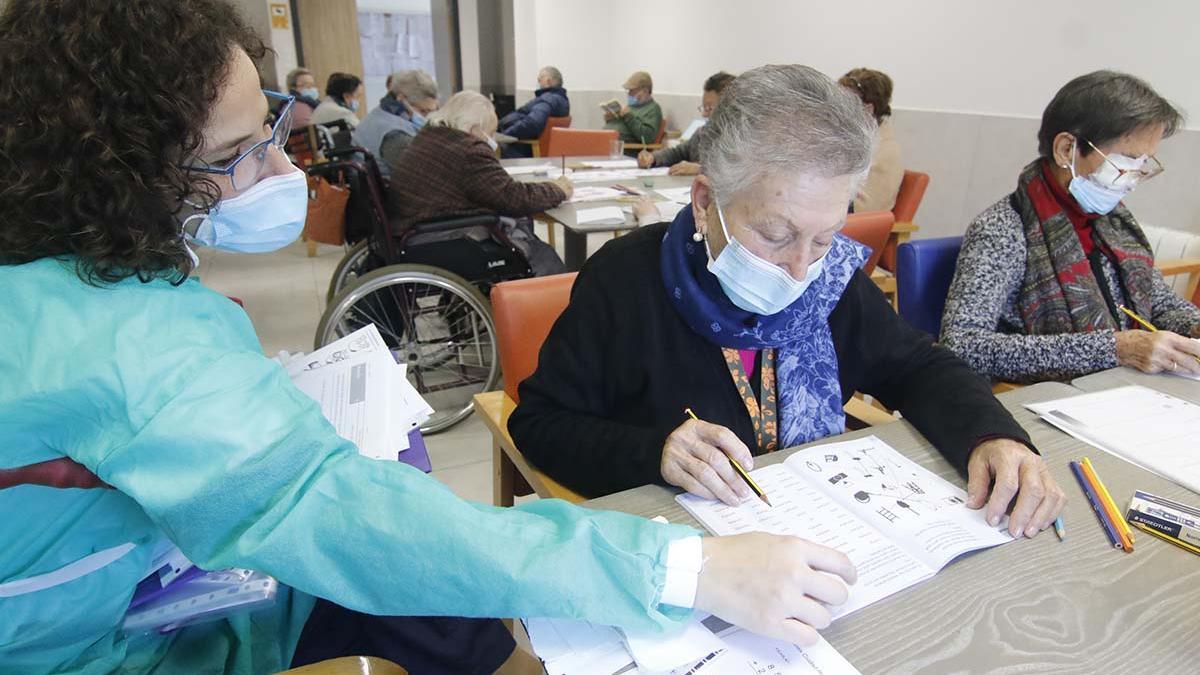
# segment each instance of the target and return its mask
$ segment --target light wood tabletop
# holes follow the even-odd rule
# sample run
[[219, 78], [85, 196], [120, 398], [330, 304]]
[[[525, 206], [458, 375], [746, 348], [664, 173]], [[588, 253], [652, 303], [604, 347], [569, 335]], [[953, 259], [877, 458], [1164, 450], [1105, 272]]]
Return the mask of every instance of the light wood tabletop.
[[[1188, 503], [1200, 504], [1199, 495], [1098, 450], [1086, 451], [1083, 444], [1040, 421], [1023, 404], [1078, 394], [1080, 390], [1063, 383], [1041, 383], [1002, 394], [999, 398], [1027, 430], [1070, 500], [1063, 514], [1067, 535], [1060, 543], [1052, 531], [957, 559], [932, 578], [836, 622], [822, 634], [863, 674], [884, 673], [1195, 673], [1200, 652], [1200, 558], [1149, 536], [1139, 536], [1134, 552], [1129, 554], [1112, 549], [1066, 463], [1087, 453], [1118, 503], [1123, 505], [1136, 488]], [[874, 434], [932, 472], [965, 487], [965, 481], [906, 421], [821, 440], [813, 445]], [[661, 515], [674, 522], [700, 526], [672, 499], [677, 491], [660, 486], [645, 486], [586, 502], [584, 506], [624, 511], [650, 517]], [[757, 459], [756, 467], [783, 461], [791, 452], [783, 451]]]
[[1200, 404], [1200, 382], [1179, 376], [1164, 374], [1147, 374], [1132, 368], [1120, 367], [1095, 373], [1075, 379], [1070, 384], [1086, 392], [1095, 392], [1128, 385], [1138, 385], [1169, 394], [1196, 404]]

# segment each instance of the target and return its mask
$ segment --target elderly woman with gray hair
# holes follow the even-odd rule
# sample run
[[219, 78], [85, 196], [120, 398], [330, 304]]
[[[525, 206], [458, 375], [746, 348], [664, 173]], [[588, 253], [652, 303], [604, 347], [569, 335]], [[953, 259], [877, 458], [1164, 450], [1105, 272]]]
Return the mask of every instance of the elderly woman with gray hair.
[[[967, 230], [945, 307], [942, 328], [942, 342], [985, 376], [1020, 382], [1070, 378], [1124, 364], [1151, 373], [1173, 370], [1200, 375], [1200, 344], [1188, 337], [1200, 337], [1200, 310], [1175, 294], [1154, 266], [1153, 252], [1135, 218], [1120, 201], [1132, 190], [1163, 171], [1155, 155], [1160, 141], [1182, 125], [1181, 113], [1143, 81], [1121, 72], [1097, 71], [1077, 77], [1062, 87], [1045, 109], [1038, 135], [1039, 157], [1022, 169], [1015, 190], [977, 216]], [[1163, 330], [1142, 331], [1120, 307], [1125, 306]]]
[[[805, 65], [776, 65], [752, 69], [731, 83], [709, 120], [700, 150], [704, 171], [692, 186], [692, 203], [671, 222], [647, 226], [607, 244], [581, 270], [568, 305], [540, 351], [537, 372], [520, 385], [520, 401], [508, 428], [527, 459], [554, 478], [587, 496], [599, 495], [653, 482], [662, 482], [734, 505], [750, 494], [725, 457], [733, 457], [749, 469], [754, 456], [844, 432], [844, 404], [855, 391], [868, 393], [903, 413], [968, 479], [969, 506], [983, 508], [994, 525], [1012, 505], [1009, 532], [1030, 537], [1051, 525], [1066, 500], [1024, 431], [992, 396], [988, 383], [955, 356], [903, 322], [861, 268], [868, 251], [841, 234], [847, 208], [868, 171], [876, 125], [854, 94]], [[704, 421], [682, 419], [689, 407]]]

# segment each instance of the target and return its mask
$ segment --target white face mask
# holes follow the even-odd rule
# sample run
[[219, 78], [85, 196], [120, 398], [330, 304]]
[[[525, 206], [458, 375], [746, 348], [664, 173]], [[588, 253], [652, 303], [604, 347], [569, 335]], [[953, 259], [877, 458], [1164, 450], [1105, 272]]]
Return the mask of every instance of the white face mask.
[[186, 234], [187, 239], [204, 246], [236, 252], [255, 253], [274, 251], [293, 242], [300, 236], [306, 219], [308, 203], [307, 174], [302, 170], [294, 166], [290, 172], [261, 180], [239, 195], [219, 201], [209, 213], [191, 215], [183, 223], [184, 228], [193, 218], [202, 220], [193, 234]]
[[716, 203], [717, 213], [726, 241], [726, 246], [714, 260], [706, 237], [705, 245], [709, 260], [707, 267], [717, 278], [723, 290], [732, 303], [746, 311], [761, 315], [774, 315], [797, 301], [801, 296], [822, 273], [824, 256], [810, 264], [803, 280], [798, 281], [781, 267], [757, 256], [728, 233], [721, 205]]
[[493, 136], [488, 136], [484, 138], [484, 139], [491, 149], [494, 151], [500, 146]]

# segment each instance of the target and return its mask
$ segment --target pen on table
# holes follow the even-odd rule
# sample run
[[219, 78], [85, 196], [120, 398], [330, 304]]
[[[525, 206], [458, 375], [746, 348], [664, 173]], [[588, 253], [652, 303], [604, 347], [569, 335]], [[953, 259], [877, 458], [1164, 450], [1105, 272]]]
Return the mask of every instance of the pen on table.
[[1065, 541], [1065, 529], [1061, 515], [1055, 519], [1054, 524], [1054, 528], [1057, 536], [1060, 541]]
[[1069, 465], [1075, 477], [1102, 526], [1110, 542], [1114, 548], [1121, 548], [1122, 544], [1114, 524], [1110, 523], [1095, 491], [1087, 480], [1079, 463], [1070, 460]]
[[[1123, 305], [1117, 305], [1118, 309], [1123, 312], [1140, 325], [1147, 330], [1151, 332], [1158, 332], [1157, 328], [1147, 320]], [[1193, 356], [1199, 364], [1200, 362], [1200, 357]]]
[[1082, 465], [1088, 470], [1095, 479], [1095, 483], [1098, 488], [1099, 495], [1111, 510], [1117, 522], [1117, 526], [1125, 532], [1131, 544], [1135, 543], [1132, 529], [1127, 521], [1122, 517], [1121, 512], [1115, 501], [1112, 497], [1106, 486], [1099, 477], [1098, 473], [1088, 457], [1082, 458]]
[[1098, 501], [1108, 520], [1112, 524], [1121, 543], [1121, 547], [1127, 552], [1133, 552], [1133, 543], [1129, 537], [1126, 529], [1122, 527], [1122, 519], [1114, 504], [1105, 499], [1106, 490], [1092, 468], [1088, 458], [1083, 458], [1079, 465], [1082, 472], [1095, 493]]
[[[726, 455], [727, 458], [731, 465], [752, 490], [754, 494], [770, 507], [773, 507], [765, 493], [749, 475], [745, 470], [733, 457]], [[701, 421], [690, 408], [685, 408], [685, 413], [696, 421]]]

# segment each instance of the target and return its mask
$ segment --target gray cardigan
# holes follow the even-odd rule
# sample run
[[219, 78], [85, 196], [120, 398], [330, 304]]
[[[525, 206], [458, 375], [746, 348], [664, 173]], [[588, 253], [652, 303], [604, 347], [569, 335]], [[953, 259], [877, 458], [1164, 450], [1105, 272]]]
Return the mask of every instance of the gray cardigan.
[[[995, 379], [1025, 383], [1053, 379], [1062, 380], [1117, 366], [1115, 333], [1111, 331], [1049, 335], [1028, 335], [1017, 311], [1018, 294], [1025, 273], [1026, 245], [1023, 221], [1006, 196], [976, 217], [967, 230], [943, 314], [941, 342], [980, 373]], [[1151, 294], [1153, 312], [1149, 320], [1159, 328], [1188, 336], [1200, 322], [1200, 309], [1176, 295], [1156, 269]], [[1105, 283], [1116, 303], [1123, 303], [1125, 297], [1115, 268], [1104, 258]], [[1117, 318], [1122, 329], [1130, 328], [1130, 320], [1123, 315]]]

